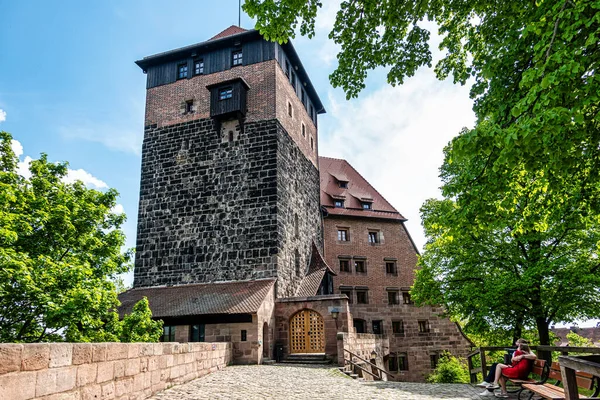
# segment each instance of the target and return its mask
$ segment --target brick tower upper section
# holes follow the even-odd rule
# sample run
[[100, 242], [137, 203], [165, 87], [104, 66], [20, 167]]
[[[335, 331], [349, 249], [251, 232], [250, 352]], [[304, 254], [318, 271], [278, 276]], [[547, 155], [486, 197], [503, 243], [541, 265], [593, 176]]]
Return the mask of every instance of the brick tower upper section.
[[277, 296], [289, 296], [294, 294], [308, 264], [312, 242], [322, 243], [319, 201], [317, 114], [325, 111], [291, 44], [281, 45], [263, 40], [257, 32], [233, 27], [205, 42], [145, 58], [136, 63], [148, 74], [137, 243], [134, 277], [134, 287], [278, 277]]

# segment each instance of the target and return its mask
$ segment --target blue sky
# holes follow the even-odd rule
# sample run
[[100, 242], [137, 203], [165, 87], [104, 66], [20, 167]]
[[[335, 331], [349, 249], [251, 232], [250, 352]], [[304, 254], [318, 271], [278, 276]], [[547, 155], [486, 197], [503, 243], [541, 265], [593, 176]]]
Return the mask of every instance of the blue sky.
[[[52, 161], [68, 161], [75, 177], [83, 180], [91, 187], [114, 187], [120, 192], [119, 202], [129, 218], [124, 228], [128, 247], [134, 247], [135, 239], [145, 96], [145, 75], [133, 62], [145, 56], [206, 40], [238, 21], [238, 0], [160, 2], [151, 0], [105, 1], [88, 2], [67, 0], [57, 2], [0, 0], [0, 129], [10, 132], [22, 147], [21, 161], [37, 157], [44, 151]], [[319, 155], [345, 158], [368, 180], [409, 220], [407, 225], [419, 249], [425, 242], [419, 219], [419, 207], [427, 198], [439, 196], [438, 169], [442, 161], [442, 148], [465, 126], [472, 126], [474, 121], [467, 88], [436, 80], [432, 71], [424, 68], [400, 87], [391, 87], [386, 83], [385, 71], [377, 70], [369, 76], [366, 89], [357, 100], [347, 101], [341, 91], [330, 86], [328, 76], [335, 67], [336, 48], [327, 38], [340, 0], [326, 1], [316, 25], [317, 34], [315, 39], [296, 38], [294, 44], [328, 113], [319, 119]], [[242, 14], [242, 28], [253, 28], [253, 22]], [[435, 46], [438, 39], [434, 34], [431, 42]], [[130, 274], [125, 277], [127, 283], [132, 282]]]

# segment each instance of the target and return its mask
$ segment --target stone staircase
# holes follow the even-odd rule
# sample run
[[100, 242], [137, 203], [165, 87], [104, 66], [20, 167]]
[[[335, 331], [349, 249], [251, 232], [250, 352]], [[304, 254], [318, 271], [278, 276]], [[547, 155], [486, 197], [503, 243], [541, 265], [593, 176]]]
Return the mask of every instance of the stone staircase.
[[343, 373], [353, 379], [355, 379], [359, 381], [364, 381], [365, 379], [358, 374], [357, 375], [353, 369], [351, 364], [347, 364], [343, 367], [338, 367], [339, 371]]
[[315, 353], [311, 354], [290, 354], [280, 362], [286, 364], [318, 364], [316, 365], [323, 364], [321, 365], [331, 364], [331, 360], [323, 353]]

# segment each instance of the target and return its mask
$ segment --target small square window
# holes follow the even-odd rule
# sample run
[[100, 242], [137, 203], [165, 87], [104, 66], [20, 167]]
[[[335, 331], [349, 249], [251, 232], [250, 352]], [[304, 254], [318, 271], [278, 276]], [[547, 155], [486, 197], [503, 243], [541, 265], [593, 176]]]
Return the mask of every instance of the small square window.
[[163, 334], [160, 339], [161, 342], [174, 342], [175, 340], [175, 326], [172, 326], [166, 325], [164, 326], [163, 327]]
[[194, 111], [193, 108], [194, 101], [192, 100], [187, 100], [185, 105], [186, 113], [192, 113]]
[[359, 319], [353, 319], [353, 325], [356, 331], [356, 333], [366, 333], [366, 324], [365, 320]]
[[231, 99], [233, 95], [233, 88], [231, 87], [227, 87], [229, 88], [224, 88], [219, 90], [219, 100], [222, 100]]
[[187, 63], [181, 63], [183, 64], [178, 64], [178, 72], [177, 79], [182, 79], [187, 78], [188, 74], [188, 67]]
[[430, 354], [430, 365], [431, 369], [436, 369], [439, 362], [439, 354]]
[[419, 320], [418, 323], [419, 329], [419, 333], [426, 333], [430, 332], [429, 320]]
[[344, 181], [339, 181], [339, 187], [342, 188], [347, 189], [348, 187], [348, 182]]
[[403, 304], [413, 304], [413, 302], [412, 300], [409, 292], [403, 292], [402, 294], [403, 300]]
[[365, 202], [362, 203], [362, 208], [366, 210], [368, 210], [372, 209], [372, 207], [371, 203]]
[[376, 320], [372, 321], [373, 334], [383, 334], [383, 321], [379, 320]]
[[404, 325], [402, 320], [397, 320], [399, 321], [392, 321], [392, 329], [394, 334], [400, 335], [404, 335]]
[[358, 304], [368, 304], [368, 292], [365, 290], [356, 290], [357, 305]]
[[398, 371], [398, 360], [396, 356], [394, 355], [390, 355], [388, 361], [388, 371], [393, 372]]
[[288, 115], [289, 117], [293, 117], [293, 110], [292, 106], [290, 102], [288, 102]]
[[386, 264], [386, 274], [388, 274], [397, 275], [396, 262], [392, 261], [386, 261], [385, 266]]
[[301, 128], [302, 136], [305, 137], [306, 137], [306, 128], [304, 124], [304, 123], [301, 124]]
[[349, 300], [348, 301], [349, 304], [352, 304], [353, 300], [352, 291], [351, 289], [342, 289], [341, 288], [340, 293], [347, 296]]
[[335, 200], [334, 202], [334, 206], [337, 208], [344, 208], [344, 201], [342, 200]]
[[247, 330], [241, 330], [241, 341], [247, 341]]
[[364, 260], [355, 260], [355, 272], [358, 273], [366, 273], [366, 269], [365, 262]]
[[350, 269], [350, 264], [349, 260], [340, 260], [339, 262], [340, 268], [340, 272], [351, 272]]
[[204, 74], [204, 62], [201, 58], [200, 60], [195, 60], [194, 63], [194, 75], [200, 75]]
[[398, 370], [401, 371], [407, 371], [409, 370], [408, 365], [408, 358], [406, 353], [402, 353], [398, 355]]
[[337, 236], [337, 240], [340, 241], [349, 241], [348, 229], [338, 229]]
[[243, 50], [232, 51], [232, 66], [236, 66], [241, 65], [243, 64], [242, 51]]
[[369, 231], [371, 232], [368, 232], [368, 242], [371, 244], [375, 244], [379, 243], [379, 237], [378, 232], [373, 231]]
[[311, 150], [314, 150], [314, 140], [311, 136], [310, 141]]
[[399, 292], [397, 291], [389, 291], [387, 292], [388, 296], [388, 304], [391, 305], [398, 305], [399, 303]]

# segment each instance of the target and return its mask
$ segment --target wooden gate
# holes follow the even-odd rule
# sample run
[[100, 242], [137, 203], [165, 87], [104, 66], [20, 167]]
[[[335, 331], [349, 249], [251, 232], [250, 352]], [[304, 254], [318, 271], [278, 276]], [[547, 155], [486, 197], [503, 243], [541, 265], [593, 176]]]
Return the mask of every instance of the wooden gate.
[[298, 311], [290, 320], [290, 345], [291, 353], [325, 353], [325, 345], [324, 324], [322, 316], [318, 313], [312, 310], [305, 310]]

